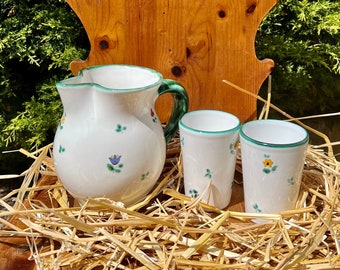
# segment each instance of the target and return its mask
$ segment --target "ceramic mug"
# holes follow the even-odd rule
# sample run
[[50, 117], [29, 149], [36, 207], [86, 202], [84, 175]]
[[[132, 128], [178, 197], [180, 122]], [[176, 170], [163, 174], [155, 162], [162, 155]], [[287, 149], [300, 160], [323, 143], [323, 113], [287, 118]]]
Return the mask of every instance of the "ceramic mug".
[[239, 119], [235, 116], [226, 112], [211, 110], [197, 110], [185, 114], [181, 119], [179, 123], [180, 137], [182, 153], [184, 177], [184, 184], [185, 194], [193, 198], [200, 197], [201, 201], [208, 203], [222, 209], [226, 207], [230, 201], [234, 176], [237, 150], [234, 146], [238, 140], [238, 136], [240, 125]]
[[273, 214], [294, 208], [298, 197], [303, 169], [305, 154], [309, 138], [307, 131], [303, 128], [295, 124], [279, 120], [255, 120], [247, 123], [242, 126], [240, 132], [241, 153], [244, 189], [245, 211], [251, 213], [262, 213]]

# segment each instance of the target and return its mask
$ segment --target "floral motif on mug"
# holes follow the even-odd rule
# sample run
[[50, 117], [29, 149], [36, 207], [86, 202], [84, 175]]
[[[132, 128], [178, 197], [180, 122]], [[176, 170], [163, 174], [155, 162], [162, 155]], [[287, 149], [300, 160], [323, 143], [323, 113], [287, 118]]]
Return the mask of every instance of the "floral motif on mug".
[[120, 163], [121, 157], [121, 155], [113, 154], [115, 155], [111, 155], [109, 158], [110, 163], [107, 164], [107, 167], [109, 170], [110, 171], [118, 173], [120, 173], [122, 168], [123, 168], [123, 164]]
[[189, 190], [189, 194], [191, 198], [197, 198], [199, 195], [198, 191], [194, 189], [190, 189], [192, 190]]
[[264, 155], [265, 159], [262, 161], [263, 167], [264, 165], [263, 171], [264, 173], [269, 174], [271, 172], [277, 171], [276, 170], [278, 166], [273, 164], [275, 163], [271, 160], [269, 155]]
[[156, 123], [158, 122], [157, 117], [155, 113], [152, 108], [150, 110], [150, 114], [152, 118], [152, 120], [155, 124]]
[[59, 149], [58, 152], [60, 153], [64, 153], [66, 149], [61, 145], [59, 145]]
[[180, 139], [181, 146], [184, 146], [184, 140], [185, 142], [184, 138], [184, 137]]
[[206, 169], [206, 173], [205, 173], [204, 177], [206, 177], [210, 179], [212, 178], [212, 173], [210, 169]]
[[292, 186], [293, 185], [295, 184], [294, 178], [292, 177], [288, 179], [288, 184]]
[[262, 211], [259, 207], [257, 203], [253, 204], [253, 206], [254, 210], [258, 213], [261, 213]]
[[122, 124], [117, 124], [116, 131], [118, 133], [122, 132], [128, 128], [125, 126], [120, 125]]
[[236, 143], [231, 143], [230, 142], [229, 147], [230, 154], [235, 154], [236, 152], [235, 148], [236, 150]]

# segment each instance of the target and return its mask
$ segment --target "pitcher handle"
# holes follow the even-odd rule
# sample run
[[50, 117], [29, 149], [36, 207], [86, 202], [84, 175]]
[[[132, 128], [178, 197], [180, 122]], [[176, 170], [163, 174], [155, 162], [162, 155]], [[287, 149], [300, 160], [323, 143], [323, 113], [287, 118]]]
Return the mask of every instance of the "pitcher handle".
[[167, 144], [178, 129], [178, 123], [181, 118], [188, 110], [189, 102], [187, 94], [185, 88], [181, 84], [176, 81], [169, 79], [165, 79], [161, 85], [158, 90], [158, 94], [159, 96], [166, 93], [169, 93], [173, 96], [174, 104], [171, 115], [167, 124], [164, 129], [164, 134]]

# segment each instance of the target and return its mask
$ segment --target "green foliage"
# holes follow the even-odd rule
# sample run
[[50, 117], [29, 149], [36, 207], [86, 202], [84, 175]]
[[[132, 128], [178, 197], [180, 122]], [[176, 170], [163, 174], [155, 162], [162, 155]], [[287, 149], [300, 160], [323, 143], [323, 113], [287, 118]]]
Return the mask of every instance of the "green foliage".
[[[1, 151], [8, 149], [17, 149], [22, 147], [28, 149], [35, 149], [52, 141], [61, 114], [62, 106], [55, 86], [56, 82], [71, 75], [69, 64], [72, 60], [86, 58], [88, 50], [88, 41], [84, 30], [79, 20], [68, 5], [65, 0], [1, 0], [0, 5], [0, 130], [1, 128], [0, 143]], [[18, 157], [9, 154], [0, 155], [0, 173], [17, 171], [20, 166]], [[26, 168], [24, 160], [21, 166]]]
[[[340, 1], [324, 0], [286, 0], [279, 3], [270, 13], [262, 24], [257, 37], [257, 53], [259, 58], [267, 57], [273, 59], [276, 65], [272, 73], [273, 82], [272, 87], [272, 102], [287, 112], [296, 116], [327, 112], [338, 111], [340, 106]], [[265, 97], [266, 85], [261, 91], [261, 95]]]
[[55, 86], [55, 82], [70, 75], [69, 64], [72, 60], [82, 58], [86, 55], [88, 45], [84, 30], [77, 18], [65, 1], [57, 0], [40, 1], [14, 0], [6, 0], [1, 2], [0, 45], [0, 85], [1, 89], [0, 98], [0, 107], [3, 129], [1, 136], [1, 144], [12, 147], [38, 148], [50, 140], [56, 126], [61, 113], [61, 104]]
[[54, 83], [59, 79], [54, 76], [50, 80], [39, 87], [37, 98], [34, 96], [28, 101], [24, 103], [24, 111], [19, 113], [16, 117], [12, 118], [7, 126], [3, 130], [3, 134], [4, 142], [8, 145], [21, 141], [30, 146], [41, 146], [53, 137], [53, 132], [56, 128], [56, 124], [59, 120], [62, 113], [62, 106], [57, 91], [55, 91]]

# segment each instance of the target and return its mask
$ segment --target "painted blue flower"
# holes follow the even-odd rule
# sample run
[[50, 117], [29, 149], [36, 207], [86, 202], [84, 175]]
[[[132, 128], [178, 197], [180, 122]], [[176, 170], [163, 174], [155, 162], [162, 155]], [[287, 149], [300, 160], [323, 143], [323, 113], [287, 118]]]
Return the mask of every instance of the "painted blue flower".
[[110, 164], [109, 162], [107, 165], [108, 170], [113, 172], [116, 173], [120, 173], [124, 165], [121, 162], [120, 164], [121, 156], [121, 155], [114, 154], [109, 157]]
[[115, 155], [111, 155], [109, 158], [110, 161], [112, 165], [116, 165], [120, 162], [121, 156], [122, 155], [113, 154]]

